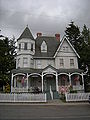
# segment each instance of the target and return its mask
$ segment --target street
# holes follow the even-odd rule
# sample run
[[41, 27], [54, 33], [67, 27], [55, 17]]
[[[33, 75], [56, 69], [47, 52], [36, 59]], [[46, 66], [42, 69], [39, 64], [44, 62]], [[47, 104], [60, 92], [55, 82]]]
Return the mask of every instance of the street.
[[0, 104], [0, 120], [90, 120], [90, 106], [89, 104], [71, 105], [42, 105], [36, 104], [38, 105], [30, 104], [32, 105], [28, 104], [6, 104], [2, 103], [4, 104]]

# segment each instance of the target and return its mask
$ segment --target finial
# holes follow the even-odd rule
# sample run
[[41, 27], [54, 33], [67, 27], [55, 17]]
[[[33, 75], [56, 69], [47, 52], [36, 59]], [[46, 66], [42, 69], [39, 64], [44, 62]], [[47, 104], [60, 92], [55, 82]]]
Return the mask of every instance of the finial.
[[28, 23], [27, 26], [28, 28]]

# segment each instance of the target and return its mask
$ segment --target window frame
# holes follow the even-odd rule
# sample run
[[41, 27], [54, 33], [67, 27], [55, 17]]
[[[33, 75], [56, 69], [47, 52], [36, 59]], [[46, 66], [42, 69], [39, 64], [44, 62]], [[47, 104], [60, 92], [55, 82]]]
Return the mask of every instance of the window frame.
[[64, 59], [62, 58], [58, 59], [60, 60], [60, 67], [64, 67]]
[[74, 67], [74, 59], [72, 59], [74, 58], [70, 59], [70, 66], [73, 67]]
[[31, 43], [31, 51], [33, 51], [33, 43]]
[[27, 50], [28, 46], [27, 48], [28, 44], [26, 41], [24, 44], [24, 50]]
[[[28, 58], [27, 57], [23, 57], [23, 65], [24, 67], [28, 65]], [[26, 59], [26, 60], [25, 61], [25, 59]]]

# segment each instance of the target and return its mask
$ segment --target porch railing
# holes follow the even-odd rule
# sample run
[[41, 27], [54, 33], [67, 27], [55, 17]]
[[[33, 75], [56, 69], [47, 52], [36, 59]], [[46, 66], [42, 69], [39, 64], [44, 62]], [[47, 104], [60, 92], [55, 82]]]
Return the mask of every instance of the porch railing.
[[75, 101], [88, 101], [89, 99], [89, 97], [90, 93], [66, 93], [65, 95], [66, 99], [66, 102]]
[[73, 90], [84, 90], [83, 86], [81, 85], [73, 85]]
[[17, 93], [7, 94], [9, 93], [5, 94], [1, 93], [0, 96], [0, 102], [46, 102], [46, 94], [45, 93], [35, 94], [25, 93], [15, 94]]
[[28, 92], [28, 89], [23, 87], [24, 88], [16, 88], [12, 87], [11, 90], [11, 92]]

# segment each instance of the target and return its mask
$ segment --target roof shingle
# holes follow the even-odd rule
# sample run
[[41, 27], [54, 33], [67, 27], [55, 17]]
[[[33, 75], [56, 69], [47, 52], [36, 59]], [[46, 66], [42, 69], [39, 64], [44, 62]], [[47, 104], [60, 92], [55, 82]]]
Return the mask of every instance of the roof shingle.
[[[57, 37], [44, 36], [40, 36], [36, 38], [35, 45], [35, 53], [34, 57], [53, 57], [56, 51], [60, 44], [60, 41], [55, 38]], [[43, 41], [45, 41], [47, 45], [47, 52], [41, 52], [41, 45]]]
[[21, 35], [17, 40], [24, 38], [29, 38], [33, 40], [34, 40], [34, 38], [29, 28], [27, 27], [29, 26], [27, 26]]

